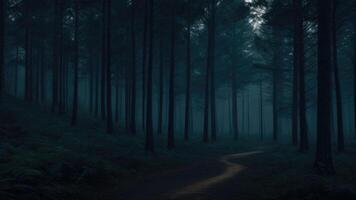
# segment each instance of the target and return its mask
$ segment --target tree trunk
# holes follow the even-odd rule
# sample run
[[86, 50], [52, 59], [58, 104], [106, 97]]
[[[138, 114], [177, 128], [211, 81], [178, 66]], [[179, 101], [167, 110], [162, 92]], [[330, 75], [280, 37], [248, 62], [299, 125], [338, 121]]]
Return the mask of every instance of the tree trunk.
[[135, 8], [136, 2], [137, 1], [133, 0], [131, 2], [131, 49], [131, 53], [132, 65], [131, 82], [132, 80], [131, 87], [131, 111], [130, 130], [133, 135], [137, 134], [136, 133], [136, 44], [135, 25]]
[[[306, 116], [306, 111], [305, 88], [305, 74], [304, 51], [304, 38], [303, 15], [303, 8], [302, 1], [298, 0], [294, 0], [295, 12], [295, 21], [294, 52], [295, 66], [298, 70], [296, 75], [297, 79], [296, 83], [299, 83], [299, 86], [296, 87], [299, 89], [299, 103], [297, 104], [297, 108], [299, 104], [299, 114], [300, 136], [299, 151], [303, 153], [307, 151], [309, 146], [308, 141], [307, 127]], [[293, 141], [297, 139], [295, 137]], [[299, 81], [298, 79], [299, 76]]]
[[161, 31], [160, 35], [159, 59], [159, 98], [158, 119], [158, 123], [157, 134], [160, 135], [162, 134], [163, 110], [164, 90], [164, 73], [163, 49], [163, 44], [162, 40], [163, 35]]
[[263, 105], [263, 83], [261, 78], [260, 83], [260, 89], [259, 93], [260, 99], [260, 138], [262, 142], [264, 138], [264, 114], [263, 110], [264, 112]]
[[331, 30], [333, 18], [333, 12], [334, 0], [318, 0], [318, 73], [318, 80], [317, 121], [317, 147], [315, 161], [315, 167], [318, 172], [323, 175], [335, 174], [332, 156], [331, 139], [331, 107], [332, 97], [331, 92], [332, 86], [332, 73], [332, 30]]
[[[4, 72], [5, 64], [4, 60], [5, 44], [5, 5], [5, 0], [0, 0], [0, 94], [1, 96], [4, 92]], [[17, 92], [18, 91], [16, 91], [15, 96]]]
[[210, 69], [211, 75], [211, 82], [210, 86], [211, 104], [211, 138], [214, 143], [217, 139], [217, 133], [216, 112], [216, 107], [215, 86], [215, 35], [216, 25], [215, 21], [216, 15], [216, 0], [211, 0], [211, 18], [210, 25], [211, 27], [209, 35], [210, 45], [210, 65], [211, 71]]
[[106, 27], [106, 55], [106, 96], [107, 116], [107, 133], [111, 134], [113, 133], [113, 129], [112, 108], [112, 84], [111, 77], [112, 73], [111, 72], [111, 0], [107, 0], [106, 17], [106, 22], [107, 20]]
[[74, 31], [74, 71], [73, 93], [72, 116], [71, 125], [74, 126], [77, 124], [78, 103], [78, 80], [79, 56], [79, 43], [78, 38], [79, 14], [79, 0], [76, 0], [75, 3], [75, 9], [74, 16], [75, 20]]
[[185, 109], [185, 122], [184, 135], [184, 139], [185, 141], [189, 141], [189, 134], [190, 118], [191, 90], [191, 18], [190, 20], [191, 14], [191, 7], [190, 9], [191, 4], [191, 0], [189, 0], [188, 5], [190, 7], [186, 8], [190, 11], [187, 12], [189, 13], [188, 20], [186, 40], [187, 40], [187, 48], [186, 67], [186, 90]]
[[298, 126], [299, 122], [298, 118], [299, 100], [298, 90], [299, 78], [298, 72], [300, 65], [298, 65], [299, 63], [300, 53], [300, 49], [298, 49], [300, 41], [300, 23], [303, 23], [302, 17], [300, 11], [300, 5], [303, 3], [299, 0], [295, 0], [293, 1], [294, 11], [295, 9], [294, 15], [295, 13], [294, 20], [294, 37], [293, 60], [293, 95], [292, 116], [292, 144], [295, 146], [299, 145], [298, 144], [298, 130], [299, 130]]
[[106, 0], [102, 0], [102, 44], [102, 57], [101, 76], [101, 105], [101, 116], [102, 120], [105, 120], [106, 118], [106, 110], [105, 106], [106, 94], [106, 86], [105, 81], [107, 76], [106, 72], [107, 72], [106, 68], [107, 64], [107, 54], [106, 33], [107, 26], [106, 21], [106, 4]]
[[[232, 86], [232, 100], [231, 98], [232, 106], [232, 127], [234, 139], [236, 140], [239, 138], [238, 121], [237, 103], [237, 88], [236, 71], [236, 64], [237, 63], [233, 62], [232, 67], [232, 75], [231, 73], [232, 78], [231, 82]], [[238, 55], [234, 54], [233, 57], [237, 56]], [[235, 48], [234, 46], [233, 48]]]
[[175, 11], [175, 2], [174, 0], [171, 4], [172, 9], [171, 14], [171, 40], [170, 63], [170, 67], [169, 94], [169, 101], [168, 122], [168, 141], [167, 148], [172, 150], [175, 146], [174, 135], [174, 120], [175, 100], [175, 49], [175, 42], [176, 38], [175, 27], [176, 20]]
[[142, 57], [142, 128], [144, 131], [145, 127], [145, 108], [146, 90], [146, 73], [147, 55], [147, 41], [148, 23], [149, 14], [148, 7], [149, 7], [148, 2], [150, 0], [143, 0], [145, 1], [144, 10], [145, 8], [144, 15], [144, 27], [143, 34]]
[[332, 46], [333, 44], [332, 50], [333, 56], [333, 69], [334, 73], [335, 89], [336, 101], [337, 121], [337, 148], [339, 152], [343, 152], [344, 150], [344, 136], [343, 115], [343, 109], [342, 102], [341, 85], [339, 76], [338, 57], [337, 37], [336, 24], [336, 7], [334, 4], [333, 11], [332, 34]]
[[[20, 57], [19, 59], [19, 48], [17, 45], [16, 50], [16, 60], [15, 67], [14, 82], [14, 96], [17, 97], [18, 93], [18, 75], [19, 61]], [[1, 61], [1, 57], [0, 59]], [[0, 93], [1, 95], [1, 91]]]
[[32, 17], [30, 5], [30, 2], [25, 2], [25, 17], [26, 15], [25, 24], [25, 100], [31, 102], [32, 100], [32, 80], [31, 51], [31, 31]]
[[149, 42], [148, 57], [148, 61], [147, 82], [147, 103], [146, 108], [147, 106], [146, 129], [146, 151], [149, 152], [154, 152], [154, 146], [153, 129], [152, 108], [153, 104], [152, 103], [152, 90], [153, 86], [152, 82], [153, 78], [152, 79], [153, 65], [153, 47], [154, 29], [153, 31], [154, 26], [153, 5], [153, 0], [149, 0], [149, 11], [150, 15], [149, 20]]

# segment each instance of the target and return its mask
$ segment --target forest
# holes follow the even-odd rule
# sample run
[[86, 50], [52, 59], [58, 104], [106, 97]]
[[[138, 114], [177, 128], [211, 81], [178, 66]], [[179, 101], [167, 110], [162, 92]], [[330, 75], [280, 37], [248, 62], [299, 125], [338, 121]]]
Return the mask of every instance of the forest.
[[0, 200], [207, 200], [339, 200], [356, 200], [356, 0], [0, 0]]

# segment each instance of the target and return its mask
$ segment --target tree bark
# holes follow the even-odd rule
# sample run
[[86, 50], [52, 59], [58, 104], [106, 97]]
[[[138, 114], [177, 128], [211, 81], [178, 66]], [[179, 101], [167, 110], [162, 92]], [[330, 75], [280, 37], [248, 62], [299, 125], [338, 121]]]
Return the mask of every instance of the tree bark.
[[307, 128], [306, 115], [306, 111], [305, 88], [305, 74], [304, 51], [304, 38], [303, 15], [303, 6], [301, 0], [294, 0], [295, 12], [295, 22], [294, 51], [295, 67], [298, 69], [296, 77], [300, 79], [296, 81], [299, 85], [297, 88], [299, 89], [299, 101], [297, 105], [299, 109], [297, 113], [299, 114], [300, 136], [299, 151], [303, 153], [307, 151], [309, 147], [308, 140]]
[[343, 114], [342, 98], [341, 89], [341, 85], [339, 76], [338, 55], [337, 39], [336, 22], [336, 7], [334, 4], [333, 8], [333, 12], [332, 33], [332, 43], [333, 47], [332, 48], [333, 64], [333, 68], [334, 74], [333, 72], [335, 84], [336, 105], [337, 123], [337, 146], [338, 152], [343, 152], [345, 148], [344, 141], [344, 135]]
[[331, 140], [331, 107], [332, 97], [331, 92], [332, 86], [332, 73], [332, 30], [331, 30], [333, 18], [333, 12], [334, 0], [318, 0], [318, 78], [317, 123], [317, 147], [315, 159], [315, 168], [319, 174], [326, 175], [334, 174], [335, 172], [332, 155]]
[[131, 111], [130, 130], [133, 135], [137, 134], [136, 133], [136, 43], [135, 24], [135, 11], [136, 1], [132, 0], [131, 11], [131, 20], [130, 24], [131, 28], [131, 55], [132, 63], [131, 84]]
[[106, 36], [105, 40], [106, 44], [106, 99], [107, 119], [107, 133], [111, 134], [113, 133], [113, 129], [112, 108], [112, 83], [111, 78], [112, 80], [111, 74], [112, 76], [111, 69], [111, 0], [105, 0], [103, 1], [107, 1], [106, 10]]
[[148, 2], [150, 0], [144, 0], [145, 2], [144, 9], [144, 28], [143, 33], [142, 56], [142, 128], [144, 131], [145, 127], [145, 109], [146, 91], [146, 73], [147, 55], [147, 38], [149, 14], [148, 7], [149, 7]]
[[153, 65], [153, 44], [154, 32], [153, 27], [154, 27], [153, 6], [153, 0], [149, 0], [149, 11], [150, 15], [149, 20], [149, 40], [148, 57], [148, 61], [147, 82], [147, 103], [146, 108], [147, 106], [146, 129], [146, 151], [149, 152], [154, 152], [154, 143], [153, 132], [152, 105], [153, 107], [152, 100], [152, 88], [153, 83], [152, 79]]
[[217, 133], [216, 112], [216, 106], [215, 85], [215, 48], [216, 22], [215, 24], [216, 18], [216, 0], [211, 0], [211, 20], [210, 24], [211, 28], [209, 36], [210, 40], [210, 65], [211, 71], [210, 69], [211, 75], [210, 93], [211, 103], [211, 138], [214, 143], [217, 139]]
[[79, 0], [76, 0], [75, 2], [74, 21], [75, 19], [74, 32], [74, 65], [73, 92], [72, 116], [71, 125], [74, 126], [77, 124], [78, 103], [78, 88], [79, 84], [78, 81], [79, 56], [79, 43], [78, 39], [79, 19]]
[[[0, 94], [1, 96], [4, 92], [4, 72], [5, 64], [4, 60], [5, 44], [5, 5], [5, 0], [0, 0]], [[16, 95], [17, 91], [15, 94]]]
[[185, 109], [185, 122], [184, 135], [184, 139], [185, 141], [189, 141], [189, 136], [190, 116], [191, 96], [191, 18], [191, 7], [190, 9], [191, 4], [191, 0], [189, 0], [188, 5], [188, 14], [187, 33], [186, 37], [187, 43], [186, 68], [186, 90]]
[[175, 2], [174, 0], [171, 4], [171, 41], [170, 62], [170, 72], [169, 79], [170, 77], [169, 84], [169, 100], [168, 121], [168, 141], [167, 148], [172, 150], [175, 146], [174, 135], [174, 126], [175, 96], [175, 45], [176, 35], [175, 31], [176, 31], [175, 27], [176, 23], [175, 6]]

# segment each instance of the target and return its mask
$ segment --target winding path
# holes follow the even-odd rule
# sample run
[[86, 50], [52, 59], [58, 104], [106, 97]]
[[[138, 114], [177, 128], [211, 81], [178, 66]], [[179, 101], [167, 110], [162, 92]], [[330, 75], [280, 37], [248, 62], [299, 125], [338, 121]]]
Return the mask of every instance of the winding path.
[[217, 184], [227, 180], [228, 179], [232, 178], [246, 168], [245, 166], [235, 163], [230, 160], [234, 159], [241, 158], [257, 154], [263, 153], [263, 151], [253, 151], [249, 152], [235, 154], [232, 154], [223, 156], [219, 161], [226, 166], [225, 170], [222, 174], [215, 176], [196, 182], [185, 187], [172, 194], [169, 199], [179, 199], [183, 197], [195, 194], [201, 193], [212, 187]]

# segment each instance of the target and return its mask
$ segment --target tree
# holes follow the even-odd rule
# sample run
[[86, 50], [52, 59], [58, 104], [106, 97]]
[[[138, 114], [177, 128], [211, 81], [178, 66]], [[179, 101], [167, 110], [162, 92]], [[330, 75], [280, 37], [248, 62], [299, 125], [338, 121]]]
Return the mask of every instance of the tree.
[[4, 41], [5, 33], [5, 0], [0, 0], [0, 38], [0, 95], [2, 95], [4, 90], [4, 84], [3, 86], [4, 76], [4, 64], [5, 66], [4, 58], [5, 40]]
[[106, 35], [105, 39], [106, 45], [106, 91], [107, 121], [107, 131], [109, 134], [113, 133], [113, 129], [112, 108], [112, 91], [111, 74], [112, 76], [111, 69], [111, 0], [104, 0], [104, 2], [107, 1], [106, 6], [106, 10], [104, 13], [106, 12]]
[[314, 165], [318, 173], [325, 175], [334, 174], [335, 172], [332, 155], [331, 144], [331, 103], [332, 101], [331, 88], [332, 54], [332, 32], [333, 12], [334, 0], [318, 0], [318, 79], [317, 120], [317, 147]]
[[186, 90], [185, 109], [185, 121], [184, 136], [184, 140], [187, 141], [189, 140], [189, 133], [190, 119], [191, 99], [191, 7], [191, 0], [188, 0], [188, 12], [187, 27], [186, 40], [187, 44], [186, 61]]
[[343, 109], [342, 102], [341, 85], [339, 75], [338, 55], [337, 36], [336, 25], [337, 27], [336, 18], [336, 5], [334, 5], [333, 8], [332, 35], [332, 52], [333, 66], [333, 70], [335, 89], [336, 104], [337, 126], [337, 148], [339, 152], [343, 152], [345, 147], [344, 142], [344, 136], [343, 115]]
[[[232, 57], [231, 72], [231, 94], [232, 114], [232, 129], [234, 138], [236, 141], [239, 137], [238, 121], [237, 94], [237, 65], [236, 67], [237, 61], [236, 59], [237, 55], [236, 45], [235, 43], [232, 47], [232, 52], [231, 59]], [[233, 30], [233, 39], [237, 40], [236, 39], [236, 30]]]
[[149, 34], [148, 61], [147, 82], [147, 103], [146, 108], [147, 106], [146, 129], [146, 151], [149, 152], [154, 152], [154, 143], [153, 132], [152, 105], [152, 91], [153, 85], [152, 81], [153, 61], [153, 50], [154, 52], [153, 45], [154, 32], [153, 27], [154, 27], [153, 6], [153, 0], [149, 0]]
[[25, 100], [31, 102], [33, 97], [32, 94], [32, 75], [31, 56], [31, 48], [32, 50], [31, 41], [31, 31], [32, 21], [31, 6], [30, 1], [26, 1], [24, 7], [25, 5]]
[[169, 83], [169, 95], [168, 126], [168, 139], [167, 148], [172, 150], [175, 146], [174, 135], [174, 121], [175, 101], [175, 69], [176, 65], [175, 54], [176, 32], [176, 17], [175, 2], [177, 1], [172, 1], [171, 4], [171, 37], [170, 62]]
[[149, 0], [144, 0], [144, 13], [143, 36], [142, 43], [143, 41], [142, 48], [142, 128], [144, 131], [145, 127], [145, 109], [146, 91], [146, 75], [147, 55], [147, 39], [148, 25], [149, 15], [148, 11], [149, 7]]
[[[300, 135], [299, 152], [306, 152], [308, 149], [308, 137], [307, 133], [306, 114], [305, 91], [305, 80], [304, 47], [304, 37], [303, 14], [303, 6], [301, 0], [294, 0], [295, 18], [294, 42], [294, 66], [298, 71], [294, 73], [294, 78], [300, 80], [294, 80], [294, 83], [298, 83], [300, 85], [297, 87], [299, 90], [299, 102], [297, 105], [293, 105], [293, 110], [295, 113], [295, 106], [299, 107], [299, 112]], [[296, 144], [296, 139], [294, 134], [293, 143]], [[297, 126], [292, 129], [297, 128], [297, 130], [291, 130], [294, 131], [298, 131]], [[293, 119], [298, 121], [298, 119]], [[298, 101], [298, 97], [293, 97], [297, 98]]]
[[74, 31], [74, 69], [73, 96], [73, 102], [72, 118], [71, 125], [76, 125], [77, 121], [78, 103], [78, 88], [79, 82], [78, 78], [79, 58], [79, 43], [78, 39], [79, 39], [78, 35], [79, 23], [79, 0], [74, 1], [75, 5], [74, 20], [75, 20]]
[[137, 134], [136, 133], [136, 42], [135, 23], [135, 16], [136, 2], [137, 1], [133, 0], [131, 2], [131, 16], [130, 20], [131, 36], [131, 65], [132, 69], [131, 78], [131, 111], [130, 130], [133, 135]]

